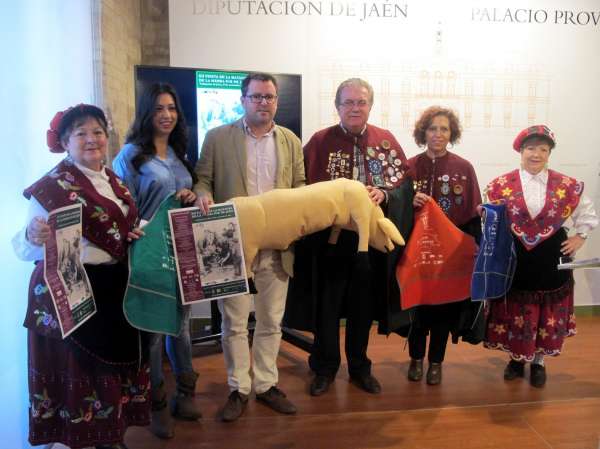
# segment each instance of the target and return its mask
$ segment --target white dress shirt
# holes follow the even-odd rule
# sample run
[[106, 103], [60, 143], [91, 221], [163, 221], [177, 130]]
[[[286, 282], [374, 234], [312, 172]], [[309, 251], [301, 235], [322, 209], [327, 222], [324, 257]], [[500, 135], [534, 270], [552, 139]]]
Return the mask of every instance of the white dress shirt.
[[[537, 216], [543, 208], [545, 204], [548, 178], [548, 170], [542, 170], [539, 174], [533, 175], [521, 168], [520, 173], [520, 178], [523, 190], [524, 199], [530, 215], [533, 219]], [[592, 202], [585, 194], [582, 194], [578, 205], [572, 213], [571, 218], [573, 221], [576, 233], [588, 233], [598, 225], [599, 220]]]
[[[19, 259], [26, 261], [43, 260], [44, 256], [44, 247], [32, 243], [27, 239], [26, 232], [27, 226], [34, 217], [40, 217], [47, 221], [48, 215], [48, 211], [32, 196], [30, 201], [26, 224], [12, 239], [13, 250]], [[122, 211], [124, 215], [127, 215], [129, 206], [116, 196], [110, 184], [109, 179], [104, 168], [100, 171], [95, 171], [87, 168], [75, 162], [76, 167], [91, 181], [93, 186], [99, 194], [116, 203]], [[109, 264], [117, 262], [111, 255], [83, 237], [81, 243], [81, 255], [80, 259], [82, 263], [97, 264]]]
[[244, 126], [246, 138], [247, 166], [248, 196], [257, 195], [272, 190], [275, 186], [278, 160], [277, 162], [275, 135], [275, 126], [273, 125], [269, 131], [261, 136], [255, 136], [244, 120]]

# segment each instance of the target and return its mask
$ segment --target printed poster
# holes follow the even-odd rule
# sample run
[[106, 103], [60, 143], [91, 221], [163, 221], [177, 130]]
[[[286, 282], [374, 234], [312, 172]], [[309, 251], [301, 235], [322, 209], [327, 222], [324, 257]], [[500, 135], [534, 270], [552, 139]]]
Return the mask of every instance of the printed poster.
[[81, 254], [82, 222], [82, 204], [78, 204], [57, 209], [49, 214], [48, 223], [52, 231], [51, 236], [44, 246], [44, 278], [49, 289], [55, 308], [63, 339], [69, 335], [97, 312], [92, 290], [88, 277], [80, 258]]
[[205, 215], [196, 207], [186, 208], [168, 211], [182, 303], [187, 304], [205, 300], [224, 298], [249, 293], [243, 253], [241, 235], [235, 207], [231, 202], [211, 206], [209, 213]]

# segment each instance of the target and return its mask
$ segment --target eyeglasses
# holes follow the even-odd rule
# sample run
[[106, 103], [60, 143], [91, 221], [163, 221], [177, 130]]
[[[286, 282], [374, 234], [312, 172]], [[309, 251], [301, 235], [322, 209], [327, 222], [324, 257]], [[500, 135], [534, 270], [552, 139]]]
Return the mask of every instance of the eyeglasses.
[[268, 104], [272, 104], [277, 100], [278, 96], [269, 94], [264, 95], [256, 94], [252, 94], [244, 96], [249, 99], [252, 103], [259, 104], [263, 102], [263, 100]]
[[347, 99], [341, 103], [341, 106], [348, 108], [354, 107], [358, 107], [361, 108], [366, 107], [369, 103], [368, 101], [363, 99], [359, 100], [353, 100]]

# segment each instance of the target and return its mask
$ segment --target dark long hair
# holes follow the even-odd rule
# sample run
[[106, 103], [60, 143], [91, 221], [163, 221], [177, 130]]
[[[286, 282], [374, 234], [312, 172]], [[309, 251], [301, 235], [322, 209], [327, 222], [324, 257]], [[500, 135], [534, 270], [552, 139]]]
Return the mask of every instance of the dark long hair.
[[191, 175], [193, 184], [197, 183], [197, 177], [186, 155], [188, 141], [187, 128], [183, 112], [180, 106], [180, 100], [173, 86], [167, 83], [156, 83], [151, 85], [144, 90], [139, 98], [137, 105], [135, 118], [126, 136], [125, 142], [137, 145], [140, 149], [139, 153], [132, 159], [132, 163], [135, 169], [139, 171], [140, 167], [146, 162], [156, 155], [156, 149], [154, 145], [154, 132], [153, 119], [158, 98], [162, 94], [167, 94], [171, 95], [174, 101], [177, 113], [177, 119], [175, 127], [168, 137], [168, 143], [173, 149], [176, 155], [181, 161], [187, 169]]

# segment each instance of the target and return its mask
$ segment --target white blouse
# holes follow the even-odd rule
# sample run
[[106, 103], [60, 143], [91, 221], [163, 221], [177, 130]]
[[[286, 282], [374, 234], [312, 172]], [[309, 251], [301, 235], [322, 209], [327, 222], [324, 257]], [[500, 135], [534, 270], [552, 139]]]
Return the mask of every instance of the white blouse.
[[[531, 217], [534, 218], [538, 215], [545, 205], [548, 176], [548, 171], [544, 170], [534, 176], [522, 168], [520, 171], [520, 178], [523, 190], [524, 199]], [[577, 233], [588, 233], [598, 225], [599, 220], [592, 201], [583, 193], [578, 204], [571, 216]]]
[[[27, 226], [34, 217], [40, 217], [47, 221], [48, 215], [48, 211], [39, 203], [35, 197], [31, 197], [27, 216], [26, 225], [12, 238], [12, 243], [15, 254], [22, 260], [26, 261], [43, 260], [44, 256], [44, 247], [32, 243], [27, 239], [26, 232]], [[93, 186], [99, 194], [116, 203], [124, 214], [127, 215], [129, 206], [116, 196], [109, 181], [109, 178], [104, 168], [99, 172], [87, 168], [75, 162], [76, 167], [91, 181]], [[118, 262], [111, 255], [82, 236], [82, 249], [80, 258], [82, 263], [95, 264], [109, 264]]]

